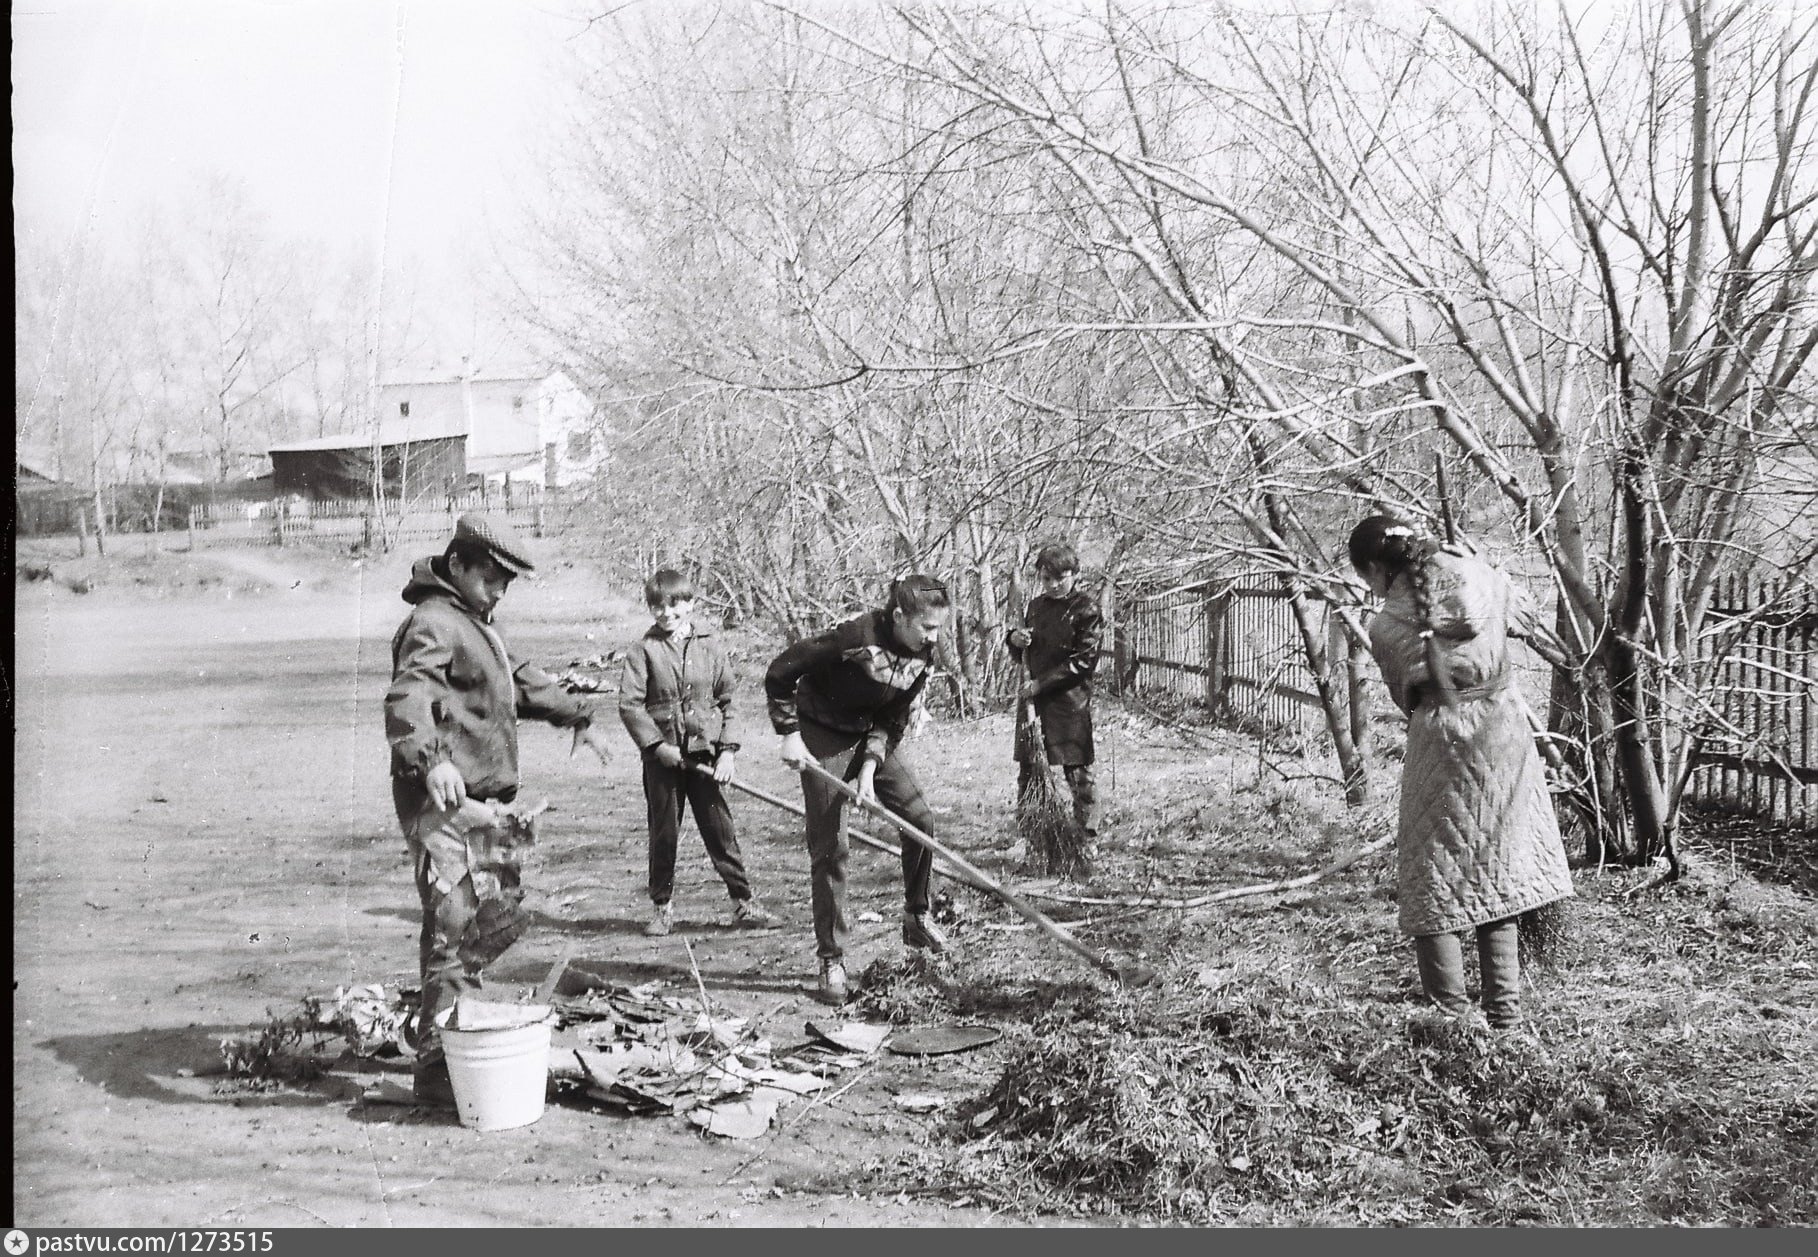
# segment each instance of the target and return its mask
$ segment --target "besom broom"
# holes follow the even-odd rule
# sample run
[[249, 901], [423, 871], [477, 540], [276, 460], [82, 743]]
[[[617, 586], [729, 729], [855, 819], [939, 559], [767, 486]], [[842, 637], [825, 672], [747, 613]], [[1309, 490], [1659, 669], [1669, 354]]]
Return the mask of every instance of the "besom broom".
[[1043, 738], [1032, 698], [1020, 702], [1014, 749], [1014, 756], [1022, 767], [1015, 815], [1016, 829], [1025, 846], [1025, 863], [1030, 871], [1050, 876], [1083, 877], [1090, 873], [1090, 859], [1083, 830], [1075, 820], [1055, 778], [1053, 766], [1048, 762]]

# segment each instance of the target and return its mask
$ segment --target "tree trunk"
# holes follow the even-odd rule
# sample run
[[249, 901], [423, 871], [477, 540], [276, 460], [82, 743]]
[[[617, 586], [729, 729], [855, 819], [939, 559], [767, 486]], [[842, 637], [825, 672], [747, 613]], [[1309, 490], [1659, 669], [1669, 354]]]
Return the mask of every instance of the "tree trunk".
[[1626, 450], [1621, 475], [1621, 522], [1627, 562], [1619, 588], [1614, 631], [1608, 634], [1599, 652], [1608, 668], [1616, 760], [1630, 813], [1631, 843], [1629, 859], [1636, 864], [1646, 864], [1659, 855], [1665, 855], [1677, 871], [1677, 855], [1670, 849], [1664, 829], [1665, 799], [1654, 753], [1654, 713], [1638, 642], [1646, 627], [1650, 592], [1651, 526], [1641, 482], [1640, 451]]

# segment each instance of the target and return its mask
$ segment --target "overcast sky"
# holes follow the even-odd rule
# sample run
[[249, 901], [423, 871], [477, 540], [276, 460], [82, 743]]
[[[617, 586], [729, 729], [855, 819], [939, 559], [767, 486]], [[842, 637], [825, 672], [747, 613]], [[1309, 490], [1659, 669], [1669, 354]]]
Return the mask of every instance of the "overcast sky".
[[431, 285], [458, 285], [467, 256], [482, 253], [489, 215], [495, 222], [527, 183], [524, 157], [550, 119], [550, 53], [577, 30], [569, 0], [15, 0], [13, 11], [14, 204], [18, 231], [60, 246], [79, 230], [117, 246], [129, 246], [148, 203], [178, 204], [201, 177], [220, 171], [239, 178], [278, 236], [311, 235], [337, 247], [382, 248], [392, 265], [419, 255]]

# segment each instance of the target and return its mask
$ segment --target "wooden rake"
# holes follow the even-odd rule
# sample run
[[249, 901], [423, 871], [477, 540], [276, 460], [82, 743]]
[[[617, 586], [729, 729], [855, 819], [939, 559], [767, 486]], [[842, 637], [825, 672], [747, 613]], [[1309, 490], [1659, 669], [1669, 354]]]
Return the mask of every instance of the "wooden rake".
[[861, 797], [852, 785], [812, 761], [806, 761], [801, 767], [802, 773], [815, 777], [831, 786], [870, 815], [895, 827], [908, 839], [917, 842], [956, 871], [963, 881], [997, 898], [1050, 937], [1097, 969], [1126, 985], [1147, 985], [1158, 981], [1154, 968], [1130, 958], [1118, 960], [1092, 950], [1026, 901], [929, 835], [876, 802]]

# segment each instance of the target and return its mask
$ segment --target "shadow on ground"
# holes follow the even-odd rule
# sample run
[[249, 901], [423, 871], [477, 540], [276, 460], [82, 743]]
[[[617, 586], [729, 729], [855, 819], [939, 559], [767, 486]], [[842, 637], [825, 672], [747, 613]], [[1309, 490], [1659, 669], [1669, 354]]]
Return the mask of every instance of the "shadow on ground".
[[172, 1104], [229, 1104], [239, 1107], [302, 1107], [341, 1103], [358, 1098], [365, 1085], [360, 1079], [334, 1072], [312, 1082], [262, 1090], [221, 1086], [230, 1081], [224, 1072], [219, 1044], [223, 1038], [248, 1037], [258, 1032], [256, 1026], [198, 1025], [180, 1028], [155, 1028], [106, 1034], [64, 1036], [40, 1041], [36, 1046], [49, 1050], [58, 1060], [74, 1068], [82, 1080], [114, 1097]]

